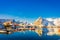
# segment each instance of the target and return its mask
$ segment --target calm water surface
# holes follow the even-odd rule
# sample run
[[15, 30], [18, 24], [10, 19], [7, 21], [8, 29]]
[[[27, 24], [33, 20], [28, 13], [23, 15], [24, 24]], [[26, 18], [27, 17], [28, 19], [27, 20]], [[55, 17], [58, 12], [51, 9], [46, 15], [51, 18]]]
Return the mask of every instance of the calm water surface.
[[27, 31], [23, 32], [15, 32], [11, 34], [6, 35], [8, 34], [0, 34], [0, 40], [60, 40], [60, 36], [55, 36], [57, 35], [52, 36], [48, 36], [44, 35], [40, 36], [35, 32], [31, 31]]

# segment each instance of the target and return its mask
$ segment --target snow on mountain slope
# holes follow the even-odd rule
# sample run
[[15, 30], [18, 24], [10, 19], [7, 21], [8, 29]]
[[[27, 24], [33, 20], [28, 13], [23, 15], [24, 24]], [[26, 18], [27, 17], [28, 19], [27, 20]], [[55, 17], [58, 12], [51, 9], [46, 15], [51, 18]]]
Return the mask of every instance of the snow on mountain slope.
[[47, 19], [43, 19], [43, 24], [49, 24], [57, 26], [60, 26], [60, 18], [45, 18]]
[[52, 20], [42, 19], [42, 23], [44, 26], [48, 26], [50, 23], [50, 25], [54, 25], [54, 21]]

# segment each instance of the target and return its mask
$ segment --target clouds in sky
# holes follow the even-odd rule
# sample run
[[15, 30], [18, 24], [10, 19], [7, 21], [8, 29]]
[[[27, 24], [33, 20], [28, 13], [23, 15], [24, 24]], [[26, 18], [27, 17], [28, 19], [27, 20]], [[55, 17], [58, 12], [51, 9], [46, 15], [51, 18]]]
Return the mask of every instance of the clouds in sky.
[[10, 15], [5, 14], [0, 14], [0, 19], [13, 19], [15, 17]]
[[50, 18], [46, 18], [46, 20], [50, 21], [54, 21], [56, 19]]

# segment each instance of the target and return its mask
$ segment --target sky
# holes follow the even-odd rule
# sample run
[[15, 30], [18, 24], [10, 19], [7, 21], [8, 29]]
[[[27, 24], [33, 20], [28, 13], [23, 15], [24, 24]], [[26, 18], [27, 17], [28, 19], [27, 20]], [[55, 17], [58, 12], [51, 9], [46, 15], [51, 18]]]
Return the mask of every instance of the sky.
[[[60, 17], [60, 0], [0, 0], [0, 18], [15, 18], [15, 19], [24, 19], [25, 18], [25, 19], [29, 19], [30, 21], [35, 19], [39, 17], [43, 17], [43, 18], [57, 18]], [[32, 19], [30, 20], [30, 19]]]

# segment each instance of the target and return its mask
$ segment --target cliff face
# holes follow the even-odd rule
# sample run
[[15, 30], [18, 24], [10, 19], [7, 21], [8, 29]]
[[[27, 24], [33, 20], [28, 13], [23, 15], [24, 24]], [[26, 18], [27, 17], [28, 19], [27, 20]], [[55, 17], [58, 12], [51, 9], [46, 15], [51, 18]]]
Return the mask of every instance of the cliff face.
[[4, 27], [3, 23], [8, 21], [15, 22], [15, 20], [13, 19], [0, 19], [0, 29], [4, 29]]
[[35, 26], [38, 26], [42, 24], [42, 19], [39, 17], [34, 23]]

